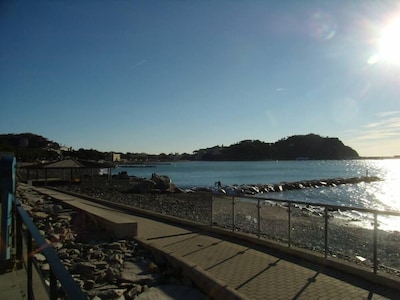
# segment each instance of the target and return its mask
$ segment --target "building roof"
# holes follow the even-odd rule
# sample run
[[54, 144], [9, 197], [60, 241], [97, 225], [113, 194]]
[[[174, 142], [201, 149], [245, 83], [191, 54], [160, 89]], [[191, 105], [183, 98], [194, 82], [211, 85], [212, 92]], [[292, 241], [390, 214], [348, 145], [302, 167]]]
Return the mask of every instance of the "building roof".
[[113, 164], [109, 163], [103, 163], [94, 161], [90, 161], [71, 159], [64, 159], [66, 160], [62, 160], [54, 162], [41, 164], [32, 165], [24, 167], [24, 168], [35, 169], [40, 169], [44, 168], [49, 169], [61, 169], [82, 168], [98, 168], [96, 169], [103, 168], [113, 168], [114, 166]]
[[72, 159], [65, 159], [67, 160], [62, 160], [52, 163], [47, 164], [42, 167], [46, 168], [82, 168], [83, 166], [83, 164], [76, 160]]

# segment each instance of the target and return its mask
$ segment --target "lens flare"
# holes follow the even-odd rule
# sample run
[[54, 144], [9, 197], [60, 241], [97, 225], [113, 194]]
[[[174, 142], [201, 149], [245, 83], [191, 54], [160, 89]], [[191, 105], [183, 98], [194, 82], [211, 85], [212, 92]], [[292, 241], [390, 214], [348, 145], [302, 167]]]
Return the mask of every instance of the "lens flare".
[[328, 40], [332, 38], [335, 34], [336, 32], [336, 23], [335, 19], [330, 13], [320, 10], [318, 10], [313, 13], [310, 17], [309, 21], [309, 25], [311, 32], [311, 36], [317, 39], [324, 40]]

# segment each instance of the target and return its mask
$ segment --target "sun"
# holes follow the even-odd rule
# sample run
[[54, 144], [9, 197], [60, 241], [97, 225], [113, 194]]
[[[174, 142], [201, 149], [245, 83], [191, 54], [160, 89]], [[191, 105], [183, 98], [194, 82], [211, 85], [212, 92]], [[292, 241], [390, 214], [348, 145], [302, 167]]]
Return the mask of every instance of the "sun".
[[385, 61], [390, 63], [394, 63], [400, 65], [400, 16], [391, 20], [383, 29], [380, 37], [378, 41], [378, 54], [379, 60]]

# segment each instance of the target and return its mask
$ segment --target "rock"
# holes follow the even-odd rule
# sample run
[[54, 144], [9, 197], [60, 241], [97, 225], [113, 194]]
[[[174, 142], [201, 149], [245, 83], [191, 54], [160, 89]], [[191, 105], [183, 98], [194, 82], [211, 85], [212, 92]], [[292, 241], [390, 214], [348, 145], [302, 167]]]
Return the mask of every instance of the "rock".
[[79, 249], [71, 248], [73, 249], [69, 249], [68, 253], [71, 255], [78, 255], [78, 257], [81, 253]]
[[92, 273], [96, 268], [96, 266], [95, 265], [88, 262], [81, 262], [76, 265], [76, 272], [80, 274], [87, 273]]
[[60, 234], [57, 234], [53, 233], [50, 235], [50, 239], [52, 242], [56, 242], [60, 240], [61, 238]]
[[22, 206], [28, 213], [29, 214], [33, 213], [32, 212], [32, 208], [33, 210], [32, 206], [31, 206], [27, 204], [22, 204]]
[[58, 252], [57, 251], [59, 257], [63, 259], [65, 259], [69, 257], [68, 250], [69, 249], [63, 248], [61, 249], [59, 249]]
[[113, 254], [109, 257], [109, 261], [112, 262], [116, 262], [122, 265], [123, 263], [123, 259], [121, 254]]
[[153, 273], [153, 272], [155, 273], [159, 273], [160, 271], [159, 267], [153, 262], [149, 262], [148, 267], [150, 272]]
[[64, 222], [68, 223], [72, 220], [72, 216], [67, 214], [61, 214], [63, 215], [58, 215], [57, 218], [59, 220], [62, 222]]
[[135, 284], [134, 284], [132, 288], [128, 291], [127, 290], [126, 297], [127, 298], [134, 299], [135, 297], [136, 296], [143, 292], [143, 287], [141, 285]]
[[60, 205], [53, 205], [52, 209], [54, 213], [59, 213], [57, 212], [63, 211], [64, 208]]
[[96, 283], [94, 280], [90, 279], [89, 279], [85, 281], [83, 287], [85, 288], [83, 289], [89, 290], [93, 288]]
[[74, 278], [74, 280], [82, 289], [84, 285], [84, 281], [78, 278]]
[[156, 183], [150, 179], [142, 178], [134, 177], [136, 178], [131, 178], [130, 185], [128, 192], [135, 193], [148, 193], [148, 192], [156, 187]]
[[102, 282], [106, 280], [107, 275], [106, 270], [99, 270], [94, 273], [94, 274], [96, 282]]
[[50, 265], [48, 263], [44, 263], [41, 267], [41, 270], [44, 271], [50, 271]]
[[121, 278], [121, 273], [118, 269], [111, 266], [106, 270], [106, 274], [107, 280], [109, 280], [111, 282], [116, 282], [120, 280]]
[[32, 212], [32, 217], [36, 219], [46, 219], [50, 216], [48, 214], [40, 211], [35, 211], [37, 212]]
[[113, 249], [122, 250], [122, 246], [121, 243], [117, 242], [114, 242], [107, 245], [108, 250], [109, 249]]
[[170, 189], [172, 181], [171, 180], [168, 176], [162, 175], [158, 175], [154, 173], [153, 172], [151, 179], [153, 181], [156, 183], [156, 188], [160, 189], [162, 191], [160, 192], [164, 192], [169, 189]]
[[62, 248], [63, 247], [63, 243], [57, 242], [53, 242], [52, 245], [54, 248], [58, 250]]
[[120, 280], [124, 282], [140, 283], [144, 284], [148, 284], [156, 282], [159, 278], [160, 277], [156, 274], [150, 272], [152, 271], [146, 266], [145, 268], [143, 264], [137, 264], [130, 262], [126, 262], [120, 276]]
[[37, 261], [42, 262], [46, 261], [46, 257], [42, 254], [40, 253], [36, 253], [34, 256], [34, 257]]
[[153, 299], [162, 300], [184, 300], [188, 299], [193, 300], [207, 299], [206, 295], [203, 294], [197, 290], [193, 288], [185, 286], [173, 285], [162, 285], [155, 287], [151, 287], [135, 298], [135, 299], [140, 300], [155, 300]]
[[90, 258], [93, 259], [102, 260], [106, 257], [105, 256], [104, 252], [100, 250], [98, 250], [94, 251], [94, 252], [90, 254]]
[[95, 294], [93, 295], [99, 299], [104, 300], [108, 299], [119, 300], [123, 300], [125, 299], [124, 295], [125, 289], [117, 289], [113, 288], [115, 289], [110, 289], [99, 291], [95, 293], [89, 293], [88, 292], [89, 296]]

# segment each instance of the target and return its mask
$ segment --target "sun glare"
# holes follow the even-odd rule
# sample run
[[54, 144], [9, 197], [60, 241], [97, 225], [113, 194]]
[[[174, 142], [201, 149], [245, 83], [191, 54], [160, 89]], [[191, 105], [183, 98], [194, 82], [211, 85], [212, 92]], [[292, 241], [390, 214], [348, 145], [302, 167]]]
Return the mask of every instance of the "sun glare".
[[390, 21], [383, 29], [380, 37], [378, 43], [378, 54], [372, 58], [373, 63], [380, 61], [384, 61], [390, 63], [394, 63], [400, 65], [400, 15]]
[[389, 23], [387, 27], [383, 31], [383, 33], [379, 43], [380, 54], [383, 59], [394, 62], [400, 64], [400, 17], [397, 17], [396, 19]]

